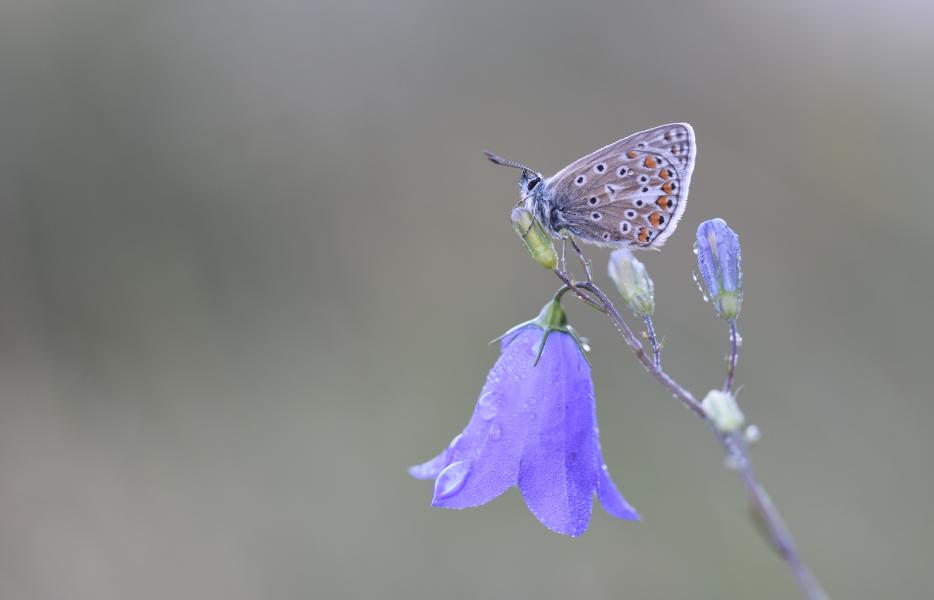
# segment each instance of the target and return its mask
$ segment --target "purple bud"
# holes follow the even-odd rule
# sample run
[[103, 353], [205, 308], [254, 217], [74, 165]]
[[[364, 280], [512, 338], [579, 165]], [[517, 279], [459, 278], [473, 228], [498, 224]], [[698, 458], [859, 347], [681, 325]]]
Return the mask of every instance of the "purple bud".
[[742, 284], [741, 253], [738, 235], [721, 219], [717, 218], [703, 222], [698, 228], [694, 250], [697, 257], [698, 267], [707, 289], [708, 294], [718, 315], [727, 320], [735, 319], [739, 314], [742, 298]]

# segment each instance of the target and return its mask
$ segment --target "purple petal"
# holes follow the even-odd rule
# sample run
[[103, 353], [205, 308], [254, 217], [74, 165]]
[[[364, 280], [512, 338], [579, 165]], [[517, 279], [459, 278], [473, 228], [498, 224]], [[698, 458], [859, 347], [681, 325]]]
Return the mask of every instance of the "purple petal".
[[521, 330], [512, 338], [491, 370], [480, 396], [471, 420], [448, 462], [470, 461], [467, 467], [458, 467], [466, 470], [463, 481], [456, 490], [448, 491], [448, 484], [436, 487], [432, 505], [446, 508], [459, 509], [486, 504], [517, 483], [519, 464], [528, 434], [528, 399], [534, 391], [535, 369], [532, 365], [535, 348], [543, 333], [541, 329], [531, 326]]
[[642, 520], [637, 511], [629, 504], [619, 491], [610, 476], [606, 465], [602, 464], [597, 482], [597, 494], [602, 507], [609, 514], [620, 519], [631, 520]]
[[435, 479], [440, 473], [449, 463], [452, 450], [447, 448], [435, 457], [424, 463], [412, 466], [408, 468], [408, 473], [413, 477], [417, 479]]
[[538, 401], [537, 409], [529, 411], [530, 439], [520, 462], [518, 485], [528, 507], [542, 524], [559, 533], [576, 536], [584, 532], [589, 524], [599, 469], [594, 397], [589, 368], [573, 338], [566, 333], [554, 332], [549, 337], [541, 359], [531, 378], [535, 388], [529, 398]]
[[699, 271], [706, 285], [708, 293], [712, 298], [717, 296], [720, 292], [720, 267], [717, 255], [717, 240], [716, 236], [719, 225], [716, 219], [703, 222], [698, 228], [695, 247]]

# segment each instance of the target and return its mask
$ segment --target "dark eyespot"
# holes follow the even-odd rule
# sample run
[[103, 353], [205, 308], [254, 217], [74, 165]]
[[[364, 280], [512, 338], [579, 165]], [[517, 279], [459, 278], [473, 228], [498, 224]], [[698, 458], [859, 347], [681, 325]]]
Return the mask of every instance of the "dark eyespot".
[[528, 181], [527, 186], [527, 191], [530, 192], [535, 188], [540, 181], [540, 179], [536, 177]]
[[648, 192], [649, 188], [647, 187], [643, 187], [642, 190], [643, 194], [644, 193]]
[[592, 205], [596, 205], [598, 202], [598, 198], [594, 196], [589, 199], [589, 203]]
[[627, 172], [627, 168], [625, 167], [623, 167], [619, 169], [618, 173], [620, 177], [625, 176]]
[[644, 203], [642, 199], [638, 199], [635, 201], [635, 205], [638, 207], [644, 206], [643, 205]]

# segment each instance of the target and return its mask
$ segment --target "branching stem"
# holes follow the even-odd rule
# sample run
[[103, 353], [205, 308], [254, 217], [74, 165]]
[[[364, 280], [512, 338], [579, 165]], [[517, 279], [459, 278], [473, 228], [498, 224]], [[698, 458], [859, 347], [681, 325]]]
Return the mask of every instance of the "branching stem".
[[[716, 437], [726, 456], [726, 464], [740, 476], [753, 507], [768, 533], [772, 546], [784, 561], [795, 578], [804, 598], [808, 600], [830, 600], [808, 566], [802, 559], [791, 534], [766, 491], [758, 481], [749, 458], [748, 448], [739, 433], [722, 433], [716, 428], [695, 396], [666, 373], [662, 368], [660, 352], [651, 318], [647, 317], [645, 322], [653, 353], [648, 356], [642, 343], [625, 321], [616, 307], [608, 297], [590, 278], [589, 268], [587, 281], [575, 283], [567, 273], [556, 269], [555, 273], [563, 283], [571, 288], [579, 299], [607, 315], [641, 364], [658, 383], [675, 397], [687, 408], [707, 424]], [[724, 391], [731, 391], [738, 354], [738, 332], [734, 320], [730, 320], [731, 351]]]

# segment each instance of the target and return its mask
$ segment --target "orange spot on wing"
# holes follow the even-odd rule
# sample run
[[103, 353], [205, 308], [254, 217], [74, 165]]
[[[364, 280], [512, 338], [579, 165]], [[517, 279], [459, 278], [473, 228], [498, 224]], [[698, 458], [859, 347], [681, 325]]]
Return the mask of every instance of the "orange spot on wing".
[[648, 241], [649, 233], [647, 229], [641, 226], [638, 236], [639, 241], [644, 243]]
[[671, 194], [673, 191], [672, 181], [668, 181], [662, 186], [662, 190], [667, 194]]
[[644, 161], [644, 166], [648, 168], [653, 169], [657, 167], [657, 163], [654, 157], [648, 156]]
[[658, 176], [664, 180], [667, 180], [671, 177], [669, 176], [668, 171], [663, 169], [659, 172]]
[[666, 196], [659, 196], [655, 203], [661, 208], [665, 209], [670, 207], [670, 199]]
[[632, 150], [626, 153], [627, 157], [631, 159], [636, 158], [638, 155], [639, 154], [635, 151]]
[[649, 220], [653, 227], [658, 228], [661, 224], [662, 220], [662, 216], [659, 212], [654, 212], [650, 215]]

